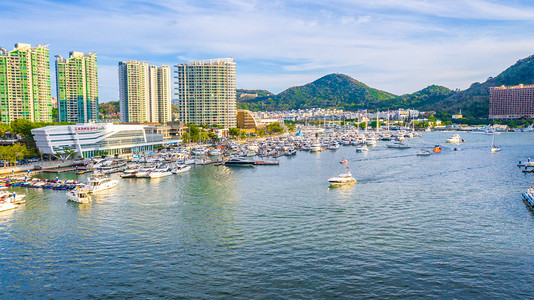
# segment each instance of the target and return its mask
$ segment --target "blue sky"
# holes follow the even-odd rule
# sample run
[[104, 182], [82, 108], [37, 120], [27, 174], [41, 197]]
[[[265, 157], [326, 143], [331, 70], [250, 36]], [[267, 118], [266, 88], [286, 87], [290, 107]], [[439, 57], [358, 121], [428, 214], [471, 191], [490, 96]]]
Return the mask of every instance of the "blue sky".
[[14, 43], [49, 44], [51, 59], [55, 55], [68, 56], [68, 51], [97, 52], [99, 63], [100, 102], [118, 99], [117, 65], [119, 61], [134, 59], [158, 65], [173, 65], [186, 61], [225, 57], [233, 57], [237, 63], [237, 88], [264, 89], [277, 93], [289, 87], [304, 84], [330, 73], [344, 73], [372, 87], [398, 94], [412, 93], [434, 83], [454, 89], [464, 89], [474, 82], [480, 82], [499, 73], [520, 59], [534, 54], [534, 2], [523, 0], [498, 1], [494, 0], [402, 0], [312, 0], [306, 1], [292, 0], [216, 0], [199, 1], [179, 0], [144, 1], [130, 0], [56, 1], [36, 0], [0, 1], [0, 47], [11, 50]]

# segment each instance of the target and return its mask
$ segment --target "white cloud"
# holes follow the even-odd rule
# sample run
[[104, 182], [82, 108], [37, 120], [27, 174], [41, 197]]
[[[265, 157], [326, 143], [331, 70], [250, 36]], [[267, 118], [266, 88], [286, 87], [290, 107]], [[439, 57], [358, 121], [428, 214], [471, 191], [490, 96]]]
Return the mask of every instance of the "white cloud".
[[[0, 46], [7, 47], [15, 42], [50, 43], [51, 55], [59, 54], [64, 56], [70, 51], [96, 51], [99, 58], [100, 98], [104, 100], [116, 99], [118, 94], [117, 75], [117, 61], [133, 59], [146, 61], [152, 64], [173, 65], [183, 61], [221, 57], [233, 57], [237, 62], [238, 87], [262, 88], [279, 91], [291, 86], [308, 82], [328, 73], [339, 72], [348, 74], [373, 87], [399, 94], [412, 92], [433, 83], [445, 85], [451, 88], [466, 88], [474, 81], [483, 81], [489, 76], [494, 76], [518, 59], [532, 54], [534, 47], [534, 5], [511, 5], [504, 1], [474, 0], [427, 1], [419, 0], [395, 1], [391, 0], [275, 1], [247, 1], [243, 0], [209, 1], [165, 0], [151, 3], [144, 1], [98, 1], [83, 5], [38, 0], [10, 4], [0, 21], [1, 28], [7, 28], [0, 38]], [[16, 24], [17, 30], [8, 30]]]

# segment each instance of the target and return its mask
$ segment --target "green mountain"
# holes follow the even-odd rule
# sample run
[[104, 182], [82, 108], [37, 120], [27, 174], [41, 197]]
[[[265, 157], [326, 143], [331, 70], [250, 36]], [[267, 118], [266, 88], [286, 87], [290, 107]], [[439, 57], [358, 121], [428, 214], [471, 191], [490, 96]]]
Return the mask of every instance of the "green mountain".
[[347, 110], [353, 110], [366, 108], [370, 106], [376, 106], [377, 103], [395, 98], [395, 95], [380, 90], [374, 89], [344, 74], [329, 74], [311, 83], [301, 86], [292, 87], [276, 95], [264, 97], [259, 97], [249, 100], [240, 103], [240, 107], [255, 110], [282, 110], [308, 108], [320, 107], [325, 108], [339, 108]]
[[377, 108], [382, 110], [387, 109], [412, 108], [424, 111], [429, 110], [433, 110], [435, 105], [440, 102], [455, 94], [455, 92], [443, 86], [431, 85], [421, 90], [411, 94], [402, 95], [392, 99], [385, 101], [380, 102]]
[[266, 97], [273, 96], [274, 94], [270, 92], [265, 90], [255, 89], [237, 89], [236, 92], [236, 98], [238, 102], [243, 102], [254, 99], [258, 97]]
[[411, 94], [396, 96], [390, 93], [371, 88], [360, 82], [346, 75], [340, 74], [333, 74], [327, 75], [309, 84], [290, 88], [277, 95], [267, 95], [239, 101], [238, 107], [253, 110], [282, 110], [317, 107], [326, 108], [339, 108], [347, 110], [368, 109], [382, 109], [412, 108], [424, 111], [431, 110], [448, 113], [456, 113], [461, 110], [464, 115], [479, 118], [487, 118], [489, 109], [489, 88], [503, 85], [510, 86], [521, 84], [534, 84], [534, 55], [519, 61], [495, 77], [491, 77], [483, 83], [474, 83], [467, 89], [463, 91], [453, 91], [445, 87], [434, 85], [429, 86], [422, 90]]

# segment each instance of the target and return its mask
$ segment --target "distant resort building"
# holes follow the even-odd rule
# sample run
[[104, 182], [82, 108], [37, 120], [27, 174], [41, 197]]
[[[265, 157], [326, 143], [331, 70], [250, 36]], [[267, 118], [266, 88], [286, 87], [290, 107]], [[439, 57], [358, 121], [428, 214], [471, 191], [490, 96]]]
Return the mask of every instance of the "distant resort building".
[[234, 60], [230, 58], [224, 58], [220, 59], [212, 59], [200, 61], [195, 61], [176, 65], [176, 93], [178, 101], [179, 111], [179, 120], [184, 123], [189, 123], [197, 125], [207, 124], [208, 125], [217, 125], [226, 128], [236, 127], [236, 68]]
[[534, 85], [527, 85], [519, 84], [521, 85], [508, 87], [504, 86], [490, 88], [489, 117], [491, 119], [509, 119], [530, 118], [534, 118]]
[[66, 150], [75, 150], [79, 156], [86, 158], [102, 155], [127, 154], [153, 150], [154, 146], [164, 144], [163, 134], [157, 134], [157, 128], [154, 126], [138, 125], [118, 125], [110, 123], [86, 123], [84, 124], [48, 126], [31, 130], [38, 148], [41, 153], [49, 155], [55, 155]]

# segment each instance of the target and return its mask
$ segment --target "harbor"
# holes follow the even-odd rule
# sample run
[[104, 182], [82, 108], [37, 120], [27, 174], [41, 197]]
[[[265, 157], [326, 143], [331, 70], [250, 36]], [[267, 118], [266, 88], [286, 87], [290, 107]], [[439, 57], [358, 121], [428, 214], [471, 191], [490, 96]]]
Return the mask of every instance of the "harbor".
[[[84, 204], [67, 201], [66, 190], [20, 187], [8, 187], [10, 191], [27, 196], [18, 208], [0, 213], [0, 235], [3, 251], [0, 261], [8, 285], [24, 285], [27, 293], [51, 294], [61, 298], [103, 298], [118, 293], [124, 296], [149, 295], [156, 297], [171, 293], [177, 297], [202, 298], [207, 294], [236, 298], [240, 296], [302, 298], [311, 293], [320, 298], [331, 298], [349, 294], [357, 298], [369, 296], [378, 291], [383, 295], [402, 295], [412, 297], [465, 297], [498, 298], [505, 294], [528, 299], [534, 276], [530, 252], [534, 245], [534, 213], [529, 210], [522, 196], [534, 180], [533, 174], [518, 172], [517, 162], [524, 161], [534, 153], [532, 133], [503, 133], [498, 138], [503, 151], [490, 153], [491, 136], [477, 133], [460, 133], [465, 142], [458, 145], [444, 143], [453, 133], [430, 132], [419, 138], [405, 139], [411, 148], [402, 150], [387, 148], [388, 141], [377, 142], [367, 153], [357, 153], [354, 146], [340, 146], [338, 150], [298, 151], [296, 155], [276, 158], [253, 157], [254, 160], [278, 160], [279, 166], [242, 168], [192, 164], [188, 172], [154, 179], [122, 179], [119, 173], [108, 174], [109, 178], [119, 182], [116, 186], [91, 195], [92, 201]], [[40, 180], [88, 182], [93, 173], [78, 175], [72, 171], [56, 174], [43, 172], [32, 177]], [[346, 172], [347, 165], [357, 183], [332, 189], [327, 179]], [[421, 147], [431, 149], [438, 143], [444, 150], [429, 156], [416, 156]], [[165, 290], [164, 281], [171, 285]]]

